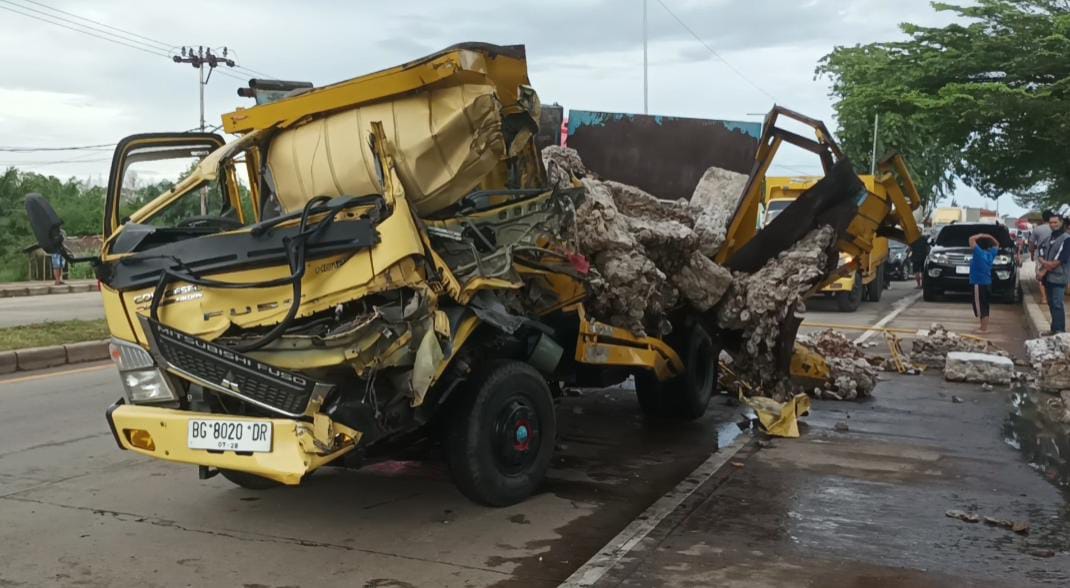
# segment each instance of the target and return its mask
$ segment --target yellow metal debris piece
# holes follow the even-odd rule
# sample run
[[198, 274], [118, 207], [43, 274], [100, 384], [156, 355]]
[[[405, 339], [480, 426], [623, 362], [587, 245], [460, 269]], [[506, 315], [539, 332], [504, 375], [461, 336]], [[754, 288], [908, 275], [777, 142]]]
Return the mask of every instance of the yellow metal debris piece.
[[783, 403], [764, 397], [746, 397], [740, 392], [739, 398], [742, 403], [755, 411], [761, 424], [769, 435], [780, 437], [795, 438], [799, 437], [798, 418], [809, 414], [811, 407], [811, 399], [804, 393], [797, 394], [787, 402]]

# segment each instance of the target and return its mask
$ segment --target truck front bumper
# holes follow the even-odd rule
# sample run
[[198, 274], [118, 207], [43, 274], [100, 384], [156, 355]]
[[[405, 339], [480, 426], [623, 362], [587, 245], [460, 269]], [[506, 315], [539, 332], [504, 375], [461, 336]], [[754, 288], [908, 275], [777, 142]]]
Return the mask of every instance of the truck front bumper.
[[[253, 417], [204, 413], [156, 407], [128, 405], [121, 399], [107, 409], [107, 419], [113, 435], [120, 448], [163, 460], [246, 472], [289, 485], [298, 485], [305, 475], [352, 450], [360, 439], [360, 433], [331, 421], [324, 415], [317, 415], [315, 422], [306, 422], [292, 419]], [[257, 453], [192, 449], [188, 447], [188, 424], [191, 419], [221, 419], [229, 420], [268, 421], [272, 422], [272, 443], [270, 452]]]
[[819, 291], [823, 293], [828, 293], [851, 292], [854, 288], [855, 277], [852, 274], [838, 279], [829, 283]]

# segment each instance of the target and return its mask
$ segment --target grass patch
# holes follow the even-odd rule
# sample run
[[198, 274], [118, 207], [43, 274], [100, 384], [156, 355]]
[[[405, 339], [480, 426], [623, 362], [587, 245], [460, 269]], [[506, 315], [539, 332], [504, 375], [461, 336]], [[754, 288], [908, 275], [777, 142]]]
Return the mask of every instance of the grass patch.
[[103, 318], [96, 320], [75, 320], [48, 322], [36, 324], [0, 328], [0, 351], [4, 351], [87, 341], [106, 339], [110, 337], [106, 322]]

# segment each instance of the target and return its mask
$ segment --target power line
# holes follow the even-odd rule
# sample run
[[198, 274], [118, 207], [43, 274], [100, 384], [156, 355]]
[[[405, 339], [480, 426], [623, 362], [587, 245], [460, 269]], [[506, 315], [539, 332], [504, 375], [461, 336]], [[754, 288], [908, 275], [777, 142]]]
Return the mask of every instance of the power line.
[[667, 6], [663, 0], [656, 1], [674, 18], [681, 26], [713, 55], [723, 63], [740, 78], [757, 90], [764, 94], [775, 102], [776, 98], [769, 92], [751, 80], [722, 56], [704, 40], [690, 27]]
[[[9, 4], [1, 8], [20, 15], [113, 43], [153, 55], [172, 58], [178, 46], [161, 41], [95, 20], [49, 6], [35, 0], [22, 0], [75, 18], [120, 32], [125, 36], [60, 16], [46, 12], [8, 0], [0, 0], [0, 3]], [[258, 75], [276, 79], [272, 76], [235, 63], [231, 59], [228, 65]], [[227, 75], [236, 80], [244, 83], [248, 80], [240, 76]], [[36, 14], [30, 14], [25, 10]]]
[[44, 165], [65, 164], [92, 163], [106, 161], [111, 161], [111, 157], [106, 158], [86, 159], [51, 160], [9, 161], [4, 162], [0, 162], [0, 165], [15, 167], [25, 165]]
[[[98, 35], [88, 31], [72, 27], [65, 24], [14, 9], [8, 6], [0, 6], [0, 8], [26, 17], [57, 26], [103, 40], [153, 55], [166, 58], [171, 56], [170, 55], [154, 49], [148, 49], [143, 46], [139, 46], [126, 43], [115, 38]], [[4, 2], [16, 6], [7, 0], [0, 0], [0, 2]], [[86, 26], [85, 28], [100, 32], [104, 32]]]
[[[246, 67], [238, 63], [235, 67], [235, 69], [240, 70], [244, 70], [253, 74], [270, 79], [277, 80], [281, 78]], [[231, 51], [239, 62], [242, 60], [238, 52], [232, 49]]]
[[[124, 34], [156, 45], [160, 48], [169, 52], [177, 47], [177, 45], [170, 44], [117, 27], [63, 10], [56, 8], [35, 0], [20, 0], [23, 2], [33, 4], [47, 9], [47, 10], [73, 17], [79, 20], [95, 24]], [[29, 10], [34, 10], [28, 7], [22, 7]], [[131, 38], [131, 41], [138, 42]]]
[[114, 147], [117, 143], [110, 143], [108, 144], [86, 145], [80, 146], [58, 147], [14, 147], [8, 146], [0, 147], [0, 152], [24, 153], [35, 152], [66, 151], [91, 150], [97, 150]]

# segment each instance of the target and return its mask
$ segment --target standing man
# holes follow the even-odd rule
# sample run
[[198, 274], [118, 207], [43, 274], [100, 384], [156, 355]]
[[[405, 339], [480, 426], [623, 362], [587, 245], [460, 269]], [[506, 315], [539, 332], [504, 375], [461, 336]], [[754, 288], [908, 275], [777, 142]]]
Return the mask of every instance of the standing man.
[[65, 260], [62, 255], [58, 253], [51, 254], [51, 262], [55, 285], [63, 285], [63, 271], [65, 263]]
[[1040, 246], [1050, 237], [1051, 231], [1048, 220], [1053, 213], [1049, 210], [1042, 211], [1042, 222], [1037, 224], [1033, 229], [1030, 238], [1029, 246], [1030, 250], [1030, 259], [1035, 262], [1035, 272], [1039, 287], [1041, 304], [1047, 305], [1046, 289], [1044, 285], [1042, 269], [1038, 260], [1040, 251]]
[[1038, 273], [1041, 277], [1047, 299], [1047, 303], [1051, 316], [1051, 330], [1049, 334], [1066, 332], [1064, 300], [1070, 269], [1070, 236], [1066, 232], [1066, 219], [1051, 211], [1048, 215], [1048, 224], [1052, 233], [1039, 245], [1037, 260]]
[[929, 237], [924, 235], [910, 245], [911, 251], [911, 263], [915, 274], [916, 288], [921, 290], [923, 282], [923, 274], [925, 261], [929, 252]]
[[973, 249], [972, 254], [969, 278], [973, 296], [973, 307], [974, 313], [980, 320], [979, 333], [987, 333], [989, 320], [990, 308], [989, 302], [992, 277], [993, 262], [999, 250], [999, 240], [989, 234], [978, 234], [969, 237], [969, 246]]

